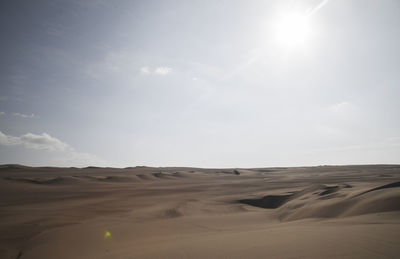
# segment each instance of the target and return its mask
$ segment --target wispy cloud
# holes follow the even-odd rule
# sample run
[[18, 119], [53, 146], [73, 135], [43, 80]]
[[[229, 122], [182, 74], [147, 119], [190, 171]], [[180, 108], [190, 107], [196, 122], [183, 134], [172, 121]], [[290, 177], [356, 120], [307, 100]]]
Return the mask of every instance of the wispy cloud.
[[352, 105], [348, 102], [346, 101], [342, 101], [344, 102], [337, 103], [333, 105], [329, 106], [329, 110], [332, 112], [337, 113], [337, 112], [341, 112], [349, 108]]
[[148, 66], [144, 66], [140, 68], [140, 73], [144, 75], [149, 75], [151, 72], [149, 67]]
[[25, 118], [32, 118], [36, 116], [33, 114], [33, 113], [29, 115], [28, 114], [18, 113], [13, 113], [13, 115], [18, 117]]
[[353, 103], [347, 101], [343, 101], [330, 106], [328, 108], [329, 111], [334, 114], [347, 114], [353, 113], [357, 110], [357, 106]]
[[149, 75], [153, 74], [156, 75], [165, 76], [172, 72], [172, 68], [164, 66], [157, 67], [153, 70], [151, 70], [149, 66], [144, 66], [139, 69], [141, 70], [139, 70], [142, 75]]
[[157, 67], [154, 71], [155, 74], [164, 76], [168, 74], [172, 71], [172, 68], [168, 67]]
[[2, 112], [1, 110], [0, 115], [0, 116], [5, 115], [5, 112]]

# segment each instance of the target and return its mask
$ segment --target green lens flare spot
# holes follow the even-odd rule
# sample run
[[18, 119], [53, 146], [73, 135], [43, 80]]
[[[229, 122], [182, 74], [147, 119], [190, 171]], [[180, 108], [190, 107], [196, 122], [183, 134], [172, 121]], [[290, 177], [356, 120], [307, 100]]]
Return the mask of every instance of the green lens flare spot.
[[104, 235], [105, 238], [110, 238], [111, 237], [111, 233], [108, 231], [106, 231]]

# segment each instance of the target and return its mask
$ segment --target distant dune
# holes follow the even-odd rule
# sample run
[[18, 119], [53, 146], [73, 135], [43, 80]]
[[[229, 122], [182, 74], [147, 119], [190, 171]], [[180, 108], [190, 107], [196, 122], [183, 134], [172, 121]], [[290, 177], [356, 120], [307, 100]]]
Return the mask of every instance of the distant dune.
[[282, 168], [228, 169], [176, 168], [129, 167], [121, 169], [92, 167], [79, 168], [32, 167], [17, 165], [0, 165], [0, 258], [22, 259], [27, 258], [400, 258], [400, 165], [327, 166]]

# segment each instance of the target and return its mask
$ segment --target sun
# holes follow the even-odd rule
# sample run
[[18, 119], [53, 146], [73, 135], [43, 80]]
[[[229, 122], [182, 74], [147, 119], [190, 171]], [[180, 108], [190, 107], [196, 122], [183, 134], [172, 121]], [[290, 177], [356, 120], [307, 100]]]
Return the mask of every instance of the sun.
[[277, 20], [275, 26], [275, 30], [276, 38], [279, 44], [282, 45], [291, 47], [295, 46], [304, 45], [307, 41], [308, 38], [311, 31], [310, 29], [309, 18], [307, 15], [299, 13], [287, 13], [280, 16]]

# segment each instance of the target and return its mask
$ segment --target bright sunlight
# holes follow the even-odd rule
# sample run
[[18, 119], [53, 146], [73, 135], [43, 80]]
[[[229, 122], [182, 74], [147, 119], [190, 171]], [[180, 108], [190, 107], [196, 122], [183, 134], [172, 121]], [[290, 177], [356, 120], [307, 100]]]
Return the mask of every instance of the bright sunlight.
[[310, 31], [309, 19], [307, 15], [299, 13], [287, 13], [279, 17], [275, 25], [275, 30], [277, 40], [280, 45], [288, 46], [293, 47], [305, 44], [309, 35], [311, 30]]

